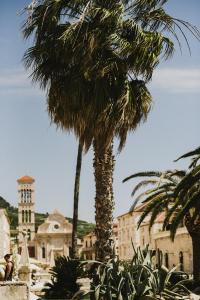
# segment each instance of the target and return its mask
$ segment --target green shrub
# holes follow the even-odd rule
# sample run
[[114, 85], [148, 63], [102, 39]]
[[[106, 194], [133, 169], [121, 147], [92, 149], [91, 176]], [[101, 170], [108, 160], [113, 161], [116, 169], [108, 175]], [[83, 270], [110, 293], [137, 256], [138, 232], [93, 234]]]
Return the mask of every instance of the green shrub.
[[55, 261], [55, 266], [51, 269], [50, 273], [52, 274], [51, 283], [47, 283], [44, 289], [43, 288], [44, 295], [44, 299], [71, 299], [75, 293], [79, 290], [79, 286], [76, 282], [78, 278], [83, 277], [85, 276], [85, 272], [84, 272], [82, 263], [78, 260], [73, 260], [69, 258], [67, 258], [63, 256], [64, 257], [58, 257]]
[[169, 281], [176, 268], [173, 268], [170, 272], [162, 263], [162, 253], [159, 251], [153, 251], [148, 249], [148, 247], [143, 251], [139, 248], [138, 248], [131, 262], [127, 263], [120, 262], [118, 259], [113, 259], [104, 264], [100, 263], [96, 265], [95, 280], [93, 280], [91, 287], [91, 300], [111, 300], [115, 299], [120, 300], [149, 300], [164, 299], [168, 300], [173, 299], [189, 299], [190, 291], [180, 283], [180, 282], [174, 285]]

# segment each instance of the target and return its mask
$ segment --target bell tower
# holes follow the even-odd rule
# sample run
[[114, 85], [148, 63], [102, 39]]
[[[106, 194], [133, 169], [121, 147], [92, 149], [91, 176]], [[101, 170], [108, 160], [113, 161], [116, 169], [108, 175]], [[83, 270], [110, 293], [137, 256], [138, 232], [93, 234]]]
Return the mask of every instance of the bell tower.
[[34, 188], [34, 184], [35, 180], [32, 177], [28, 176], [23, 176], [17, 180], [18, 186], [18, 224], [19, 236], [19, 240], [21, 240], [21, 232], [26, 230], [28, 238], [30, 241], [34, 239], [35, 233], [35, 205], [34, 192], [35, 192]]

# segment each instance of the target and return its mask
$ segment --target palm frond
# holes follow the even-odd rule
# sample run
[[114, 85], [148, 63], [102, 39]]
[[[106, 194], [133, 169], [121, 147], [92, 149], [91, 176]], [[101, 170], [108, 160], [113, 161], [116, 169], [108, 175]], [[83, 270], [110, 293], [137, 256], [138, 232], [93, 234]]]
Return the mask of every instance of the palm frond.
[[145, 187], [149, 185], [153, 185], [159, 182], [157, 181], [159, 180], [146, 180], [142, 181], [136, 185], [131, 194], [132, 198], [138, 190], [143, 187]]
[[162, 174], [162, 172], [156, 171], [148, 171], [144, 172], [139, 172], [129, 176], [124, 179], [123, 182], [125, 182], [133, 178], [140, 177], [160, 177]]
[[175, 160], [174, 159], [175, 162], [183, 158], [191, 157], [192, 156], [196, 155], [200, 155], [200, 147], [199, 147], [194, 150], [188, 152], [181, 156]]

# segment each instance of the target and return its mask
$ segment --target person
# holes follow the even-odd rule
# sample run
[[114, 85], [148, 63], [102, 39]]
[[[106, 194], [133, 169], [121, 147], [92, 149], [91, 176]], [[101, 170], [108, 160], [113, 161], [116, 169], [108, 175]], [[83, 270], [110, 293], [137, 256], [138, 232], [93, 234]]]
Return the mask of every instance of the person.
[[11, 254], [6, 254], [4, 257], [4, 258], [6, 262], [5, 274], [4, 281], [12, 281], [12, 277], [14, 268], [14, 264], [11, 260]]

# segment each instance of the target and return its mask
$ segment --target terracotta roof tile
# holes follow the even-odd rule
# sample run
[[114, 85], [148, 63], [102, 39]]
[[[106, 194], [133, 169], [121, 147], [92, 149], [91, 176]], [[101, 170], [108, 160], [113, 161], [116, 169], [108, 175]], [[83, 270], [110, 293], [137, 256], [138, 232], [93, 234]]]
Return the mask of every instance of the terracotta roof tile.
[[17, 180], [18, 183], [31, 183], [35, 182], [34, 178], [33, 178], [29, 176], [25, 175], [26, 176], [21, 177], [18, 179]]

